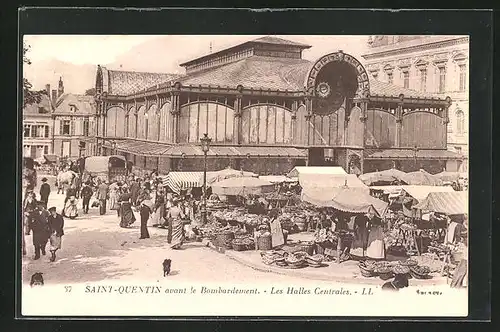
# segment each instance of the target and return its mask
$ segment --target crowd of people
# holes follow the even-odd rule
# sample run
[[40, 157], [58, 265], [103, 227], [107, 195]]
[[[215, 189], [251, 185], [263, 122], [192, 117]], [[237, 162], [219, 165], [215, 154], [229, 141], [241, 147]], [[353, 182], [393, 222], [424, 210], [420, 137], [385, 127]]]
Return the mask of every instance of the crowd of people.
[[[94, 208], [98, 209], [100, 215], [105, 215], [109, 211], [116, 211], [119, 226], [123, 228], [129, 228], [140, 218], [140, 239], [151, 238], [147, 228], [151, 226], [166, 229], [168, 233], [167, 241], [172, 249], [179, 249], [187, 239], [200, 239], [198, 230], [200, 218], [194, 218], [199, 212], [199, 201], [190, 194], [183, 192], [177, 195], [164, 186], [158, 175], [154, 173], [140, 178], [132, 174], [124, 181], [108, 181], [97, 178], [89, 179], [81, 185], [75, 181], [63, 187], [56, 181], [57, 191], [65, 195], [63, 207], [58, 214], [56, 207], [51, 207], [48, 212], [46, 210], [51, 190], [46, 178], [41, 179], [43, 183], [40, 188], [40, 197], [39, 201], [32, 187], [26, 193], [23, 206], [25, 231], [28, 236], [33, 231], [33, 244], [35, 248], [35, 254], [34, 259], [39, 259], [41, 254], [45, 255], [45, 247], [49, 239], [51, 244], [51, 261], [55, 261], [55, 251], [61, 247], [61, 238], [63, 234], [64, 218], [76, 219], [82, 214], [88, 214], [90, 209]], [[23, 242], [23, 254], [27, 253]]]

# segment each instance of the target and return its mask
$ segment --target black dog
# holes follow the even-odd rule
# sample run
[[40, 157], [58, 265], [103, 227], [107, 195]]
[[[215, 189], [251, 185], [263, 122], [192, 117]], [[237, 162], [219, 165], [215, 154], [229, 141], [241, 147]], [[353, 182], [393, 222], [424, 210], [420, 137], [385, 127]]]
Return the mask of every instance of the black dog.
[[389, 282], [384, 283], [382, 286], [382, 290], [397, 291], [401, 288], [407, 287], [409, 286], [408, 277], [407, 275], [403, 274], [397, 274], [393, 280]]
[[43, 273], [39, 272], [35, 273], [31, 276], [30, 286], [32, 287], [35, 286], [43, 286], [44, 284]]
[[168, 275], [169, 275], [171, 268], [171, 259], [165, 259], [162, 264], [163, 266], [163, 271], [164, 277]]

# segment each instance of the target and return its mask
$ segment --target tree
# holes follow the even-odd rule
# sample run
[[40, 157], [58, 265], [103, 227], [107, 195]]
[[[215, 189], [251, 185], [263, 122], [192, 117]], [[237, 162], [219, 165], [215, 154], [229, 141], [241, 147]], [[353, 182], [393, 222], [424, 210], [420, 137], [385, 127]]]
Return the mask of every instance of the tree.
[[[26, 107], [27, 105], [40, 103], [43, 94], [47, 94], [45, 90], [39, 91], [32, 91], [32, 85], [27, 79], [23, 77], [23, 107]], [[26, 65], [31, 65], [31, 60], [27, 57], [27, 53], [29, 50], [30, 46], [23, 43], [23, 63]]]
[[87, 89], [85, 92], [85, 95], [90, 96], [94, 96], [96, 92], [96, 89], [94, 88], [89, 88], [91, 89]]

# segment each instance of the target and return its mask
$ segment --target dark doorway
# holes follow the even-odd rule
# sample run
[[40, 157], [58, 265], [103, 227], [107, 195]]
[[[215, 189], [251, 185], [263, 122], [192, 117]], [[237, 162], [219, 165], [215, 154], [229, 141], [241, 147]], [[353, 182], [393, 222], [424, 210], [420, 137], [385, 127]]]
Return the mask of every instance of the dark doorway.
[[310, 148], [309, 151], [309, 161], [308, 165], [311, 166], [324, 166], [325, 164], [324, 148]]

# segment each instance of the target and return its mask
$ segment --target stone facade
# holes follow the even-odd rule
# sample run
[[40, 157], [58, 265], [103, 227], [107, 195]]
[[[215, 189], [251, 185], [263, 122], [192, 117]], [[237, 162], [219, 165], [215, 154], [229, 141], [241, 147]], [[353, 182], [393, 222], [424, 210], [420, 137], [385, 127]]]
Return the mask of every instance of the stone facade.
[[[451, 97], [452, 103], [449, 109], [449, 122], [447, 128], [447, 150], [462, 154], [466, 160], [468, 153], [469, 104], [468, 99], [469, 82], [468, 78], [469, 64], [469, 38], [465, 36], [403, 36], [370, 36], [368, 41], [370, 45], [369, 52], [363, 56], [367, 70], [376, 79], [403, 87], [429, 93], [439, 97]], [[467, 170], [467, 163], [463, 162], [461, 168], [462, 172]]]

